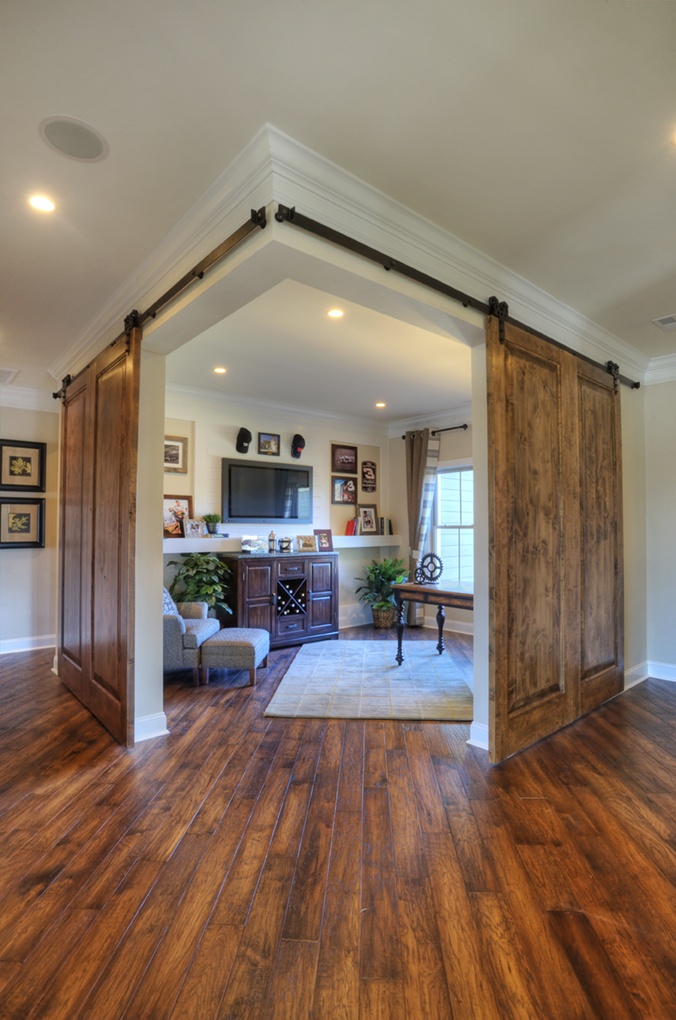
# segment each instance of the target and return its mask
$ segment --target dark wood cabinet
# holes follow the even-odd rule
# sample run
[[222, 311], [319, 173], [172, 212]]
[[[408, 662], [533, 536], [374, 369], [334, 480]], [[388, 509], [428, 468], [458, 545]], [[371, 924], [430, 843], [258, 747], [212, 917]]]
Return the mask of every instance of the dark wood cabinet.
[[227, 562], [232, 572], [230, 585], [233, 607], [232, 626], [255, 627], [268, 630], [271, 638], [271, 648], [338, 636], [338, 553], [326, 553], [278, 554], [265, 555], [241, 553], [222, 553], [220, 557]]

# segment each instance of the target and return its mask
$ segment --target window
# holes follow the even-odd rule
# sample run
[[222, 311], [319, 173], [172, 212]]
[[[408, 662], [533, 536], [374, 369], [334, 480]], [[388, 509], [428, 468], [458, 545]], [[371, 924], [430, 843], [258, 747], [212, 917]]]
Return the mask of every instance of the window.
[[473, 591], [474, 571], [474, 508], [473, 469], [470, 465], [456, 468], [439, 469], [437, 475], [432, 536], [433, 550], [443, 561], [443, 572], [439, 583], [449, 590]]

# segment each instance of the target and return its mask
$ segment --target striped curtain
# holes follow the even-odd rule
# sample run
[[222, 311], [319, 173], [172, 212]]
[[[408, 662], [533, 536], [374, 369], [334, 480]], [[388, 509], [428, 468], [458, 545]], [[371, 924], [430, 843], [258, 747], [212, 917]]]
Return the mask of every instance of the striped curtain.
[[[423, 553], [430, 522], [435, 490], [437, 466], [439, 458], [440, 439], [431, 437], [429, 428], [419, 431], [410, 431], [406, 433], [405, 440], [408, 518], [409, 526], [409, 580], [414, 581], [416, 568]], [[409, 602], [407, 609], [407, 623], [412, 626], [423, 626], [424, 618], [424, 605]]]

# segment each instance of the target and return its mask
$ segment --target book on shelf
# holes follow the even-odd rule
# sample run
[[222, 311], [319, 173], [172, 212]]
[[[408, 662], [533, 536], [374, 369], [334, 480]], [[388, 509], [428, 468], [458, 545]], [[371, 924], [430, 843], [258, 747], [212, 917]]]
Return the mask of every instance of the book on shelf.
[[347, 521], [345, 532], [345, 536], [352, 536], [358, 533], [358, 518], [355, 517]]

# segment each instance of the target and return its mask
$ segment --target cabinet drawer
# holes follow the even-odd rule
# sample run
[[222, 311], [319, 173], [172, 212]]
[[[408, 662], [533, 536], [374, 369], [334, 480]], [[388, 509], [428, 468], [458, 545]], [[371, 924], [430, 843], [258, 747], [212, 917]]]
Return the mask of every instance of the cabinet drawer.
[[277, 634], [281, 636], [297, 633], [302, 634], [306, 632], [306, 616], [294, 616], [292, 617], [286, 617], [278, 618], [277, 623]]
[[294, 559], [278, 563], [278, 577], [294, 577], [304, 575], [308, 573], [308, 566], [305, 560]]

